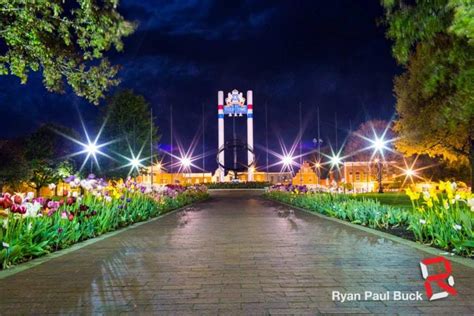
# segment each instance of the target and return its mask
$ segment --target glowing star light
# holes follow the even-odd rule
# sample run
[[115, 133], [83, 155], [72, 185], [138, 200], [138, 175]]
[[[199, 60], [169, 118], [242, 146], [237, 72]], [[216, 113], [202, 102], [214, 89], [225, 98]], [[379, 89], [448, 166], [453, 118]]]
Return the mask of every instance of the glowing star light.
[[342, 159], [338, 154], [334, 154], [334, 155], [330, 157], [330, 161], [331, 167], [338, 167], [341, 163], [342, 165]]
[[129, 143], [128, 145], [130, 153], [130, 157], [125, 156], [119, 153], [115, 153], [119, 156], [126, 160], [127, 162], [126, 164], [118, 168], [119, 169], [123, 168], [130, 167], [129, 173], [127, 174], [131, 175], [134, 171], [139, 172], [140, 168], [144, 167], [143, 162], [148, 160], [151, 158], [149, 157], [141, 158], [141, 157], [145, 144], [143, 144], [138, 154], [135, 154], [132, 149]]
[[416, 174], [414, 170], [410, 169], [406, 169], [404, 172], [406, 176], [411, 178], [412, 177]]
[[397, 175], [397, 177], [399, 177], [404, 176], [404, 180], [402, 184], [402, 188], [408, 180], [412, 183], [414, 183], [416, 178], [422, 181], [427, 181], [421, 175], [420, 171], [432, 167], [432, 165], [425, 166], [417, 168], [415, 168], [415, 166], [419, 156], [418, 157], [417, 155], [410, 165], [404, 158], [404, 160], [405, 168], [402, 168], [395, 165], [395, 167], [401, 171], [401, 174]]
[[293, 157], [289, 155], [285, 155], [284, 157], [283, 155], [282, 161], [281, 161], [284, 166], [290, 166], [293, 162]]
[[114, 140], [103, 143], [99, 143], [99, 139], [106, 123], [106, 119], [103, 123], [99, 131], [96, 136], [91, 138], [89, 134], [81, 117], [80, 118], [86, 140], [86, 142], [83, 142], [72, 137], [60, 131], [55, 130], [55, 132], [81, 146], [82, 150], [79, 151], [66, 156], [66, 158], [84, 154], [87, 154], [80, 168], [80, 172], [89, 160], [91, 160], [91, 170], [92, 168], [93, 161], [99, 170], [100, 168], [98, 159], [98, 155], [104, 156], [108, 158], [113, 159], [112, 157], [102, 151], [103, 148], [108, 145], [117, 141], [118, 140]]
[[180, 160], [181, 165], [186, 169], [190, 167], [191, 165], [191, 159], [187, 157], [181, 157]]

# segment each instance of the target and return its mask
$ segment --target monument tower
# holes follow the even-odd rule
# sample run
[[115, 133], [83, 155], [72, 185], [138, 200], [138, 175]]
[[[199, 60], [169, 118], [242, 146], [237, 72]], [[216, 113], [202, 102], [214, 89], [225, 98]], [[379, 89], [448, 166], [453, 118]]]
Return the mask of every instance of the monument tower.
[[235, 89], [226, 97], [224, 105], [224, 91], [218, 91], [218, 149], [219, 181], [223, 183], [226, 166], [225, 168], [225, 143], [224, 126], [225, 114], [229, 117], [241, 117], [245, 115], [247, 116], [247, 140], [246, 144], [247, 154], [247, 175], [248, 173], [247, 181], [254, 181], [254, 167], [255, 161], [253, 131], [253, 93], [251, 90], [247, 91], [247, 98], [245, 99], [242, 93]]

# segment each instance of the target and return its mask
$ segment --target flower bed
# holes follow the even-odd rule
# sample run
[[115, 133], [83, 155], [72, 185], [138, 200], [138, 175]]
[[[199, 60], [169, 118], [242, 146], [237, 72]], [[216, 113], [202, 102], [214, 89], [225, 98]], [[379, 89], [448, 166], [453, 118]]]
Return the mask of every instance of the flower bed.
[[470, 257], [474, 256], [474, 233], [472, 229], [474, 225], [474, 195], [464, 191], [457, 191], [454, 185], [448, 182], [440, 182], [440, 192], [436, 192], [432, 189], [417, 193], [408, 188], [407, 192], [412, 202], [412, 210], [381, 204], [377, 201], [370, 199], [355, 199], [347, 195], [338, 194], [316, 193], [309, 190], [304, 186], [274, 186], [265, 193], [266, 197], [315, 212], [373, 228], [380, 229], [390, 232], [397, 231], [397, 235], [404, 237], [411, 235], [414, 240], [465, 256]]
[[53, 199], [47, 199], [42, 197], [34, 198], [32, 194], [3, 194], [0, 198], [1, 219], [0, 234], [1, 245], [0, 250], [0, 260], [3, 269], [17, 263], [23, 262], [50, 252], [69, 247], [73, 244], [159, 215], [191, 203], [207, 198], [207, 188], [203, 186], [191, 186], [187, 187], [171, 186], [148, 188], [129, 181], [107, 182], [100, 179], [93, 179], [81, 180], [74, 178], [67, 181], [75, 188], [73, 192], [67, 192], [64, 197], [57, 197]]

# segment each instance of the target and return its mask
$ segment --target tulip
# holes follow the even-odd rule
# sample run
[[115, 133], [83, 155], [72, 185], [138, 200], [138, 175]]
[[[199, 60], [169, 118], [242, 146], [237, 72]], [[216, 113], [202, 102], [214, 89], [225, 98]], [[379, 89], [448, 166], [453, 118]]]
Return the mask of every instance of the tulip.
[[70, 220], [68, 221], [73, 221], [74, 219], [74, 215], [73, 214], [69, 214], [68, 219]]
[[75, 200], [75, 198], [73, 197], [68, 197], [66, 201], [66, 204], [70, 206], [70, 205], [74, 204]]
[[65, 182], [68, 183], [73, 182], [75, 180], [75, 176], [73, 175], [70, 176], [64, 179]]
[[17, 204], [21, 204], [22, 202], [22, 197], [18, 195], [14, 195], [13, 198], [14, 203]]

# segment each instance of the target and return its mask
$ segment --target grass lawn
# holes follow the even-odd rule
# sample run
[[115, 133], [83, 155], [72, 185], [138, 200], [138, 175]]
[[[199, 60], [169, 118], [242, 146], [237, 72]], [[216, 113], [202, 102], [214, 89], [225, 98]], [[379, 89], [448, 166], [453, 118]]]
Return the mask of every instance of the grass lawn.
[[403, 192], [387, 192], [382, 194], [376, 193], [363, 193], [355, 195], [351, 195], [353, 198], [361, 200], [362, 199], [373, 199], [377, 200], [382, 204], [394, 206], [402, 208], [412, 208], [412, 204], [409, 197]]

